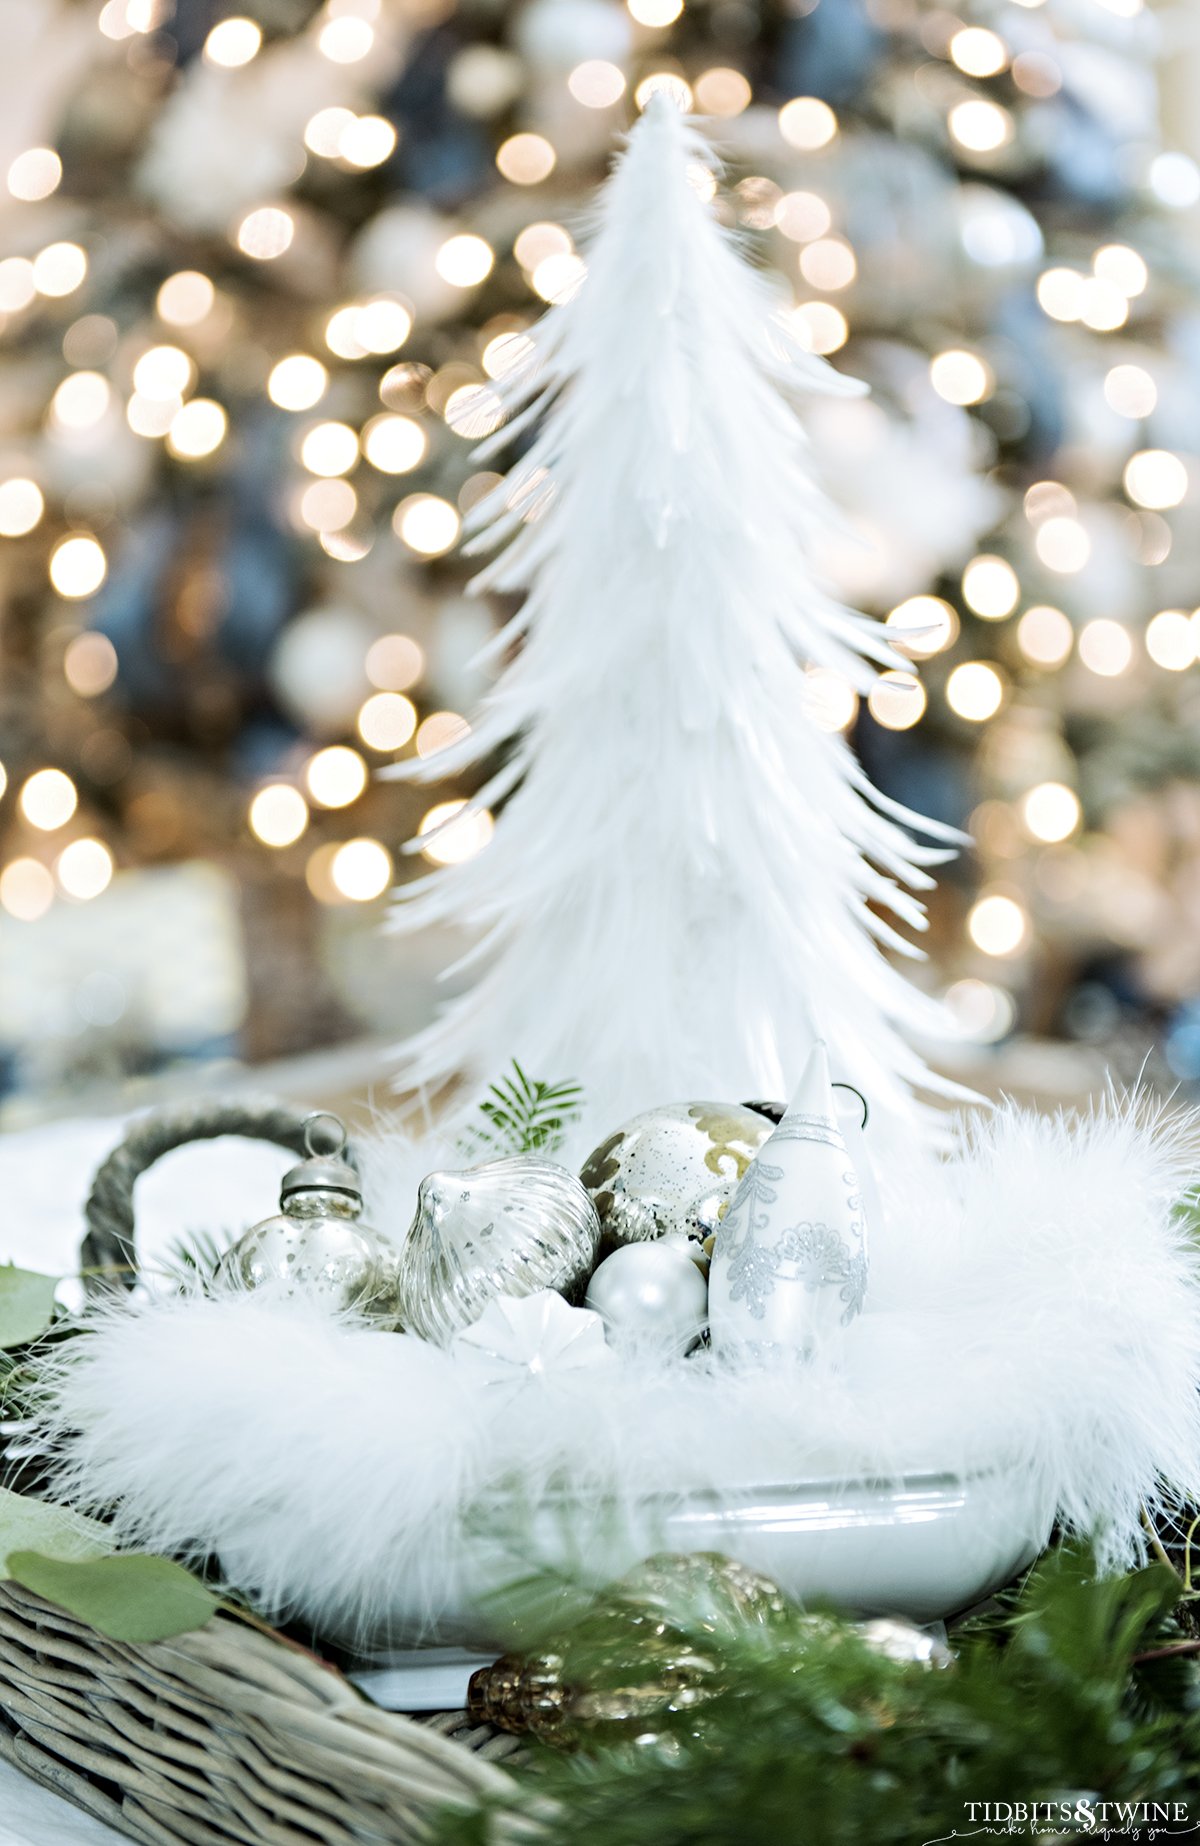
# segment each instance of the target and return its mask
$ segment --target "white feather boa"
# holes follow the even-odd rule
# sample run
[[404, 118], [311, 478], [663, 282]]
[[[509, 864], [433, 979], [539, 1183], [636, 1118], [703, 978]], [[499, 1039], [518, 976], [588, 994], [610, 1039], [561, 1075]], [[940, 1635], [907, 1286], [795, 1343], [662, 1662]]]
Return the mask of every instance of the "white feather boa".
[[1195, 1120], [1114, 1106], [1081, 1120], [1039, 1118], [1008, 1106], [967, 1130], [950, 1160], [890, 1176], [894, 1211], [875, 1237], [869, 1310], [851, 1327], [839, 1365], [736, 1372], [698, 1359], [551, 1376], [512, 1393], [482, 1390], [467, 1370], [437, 1348], [257, 1295], [160, 1299], [102, 1310], [90, 1335], [67, 1344], [52, 1363], [44, 1431], [61, 1491], [83, 1506], [112, 1513], [123, 1542], [219, 1558], [227, 1575], [276, 1613], [301, 1613], [323, 1628], [374, 1627], [417, 1602], [432, 1620], [453, 1599], [464, 1526], [497, 1491], [532, 1501], [563, 1485], [630, 1503], [643, 1493], [795, 1480], [815, 1470], [840, 1476], [1013, 1463], [1029, 1474], [1066, 1527], [1096, 1533], [1110, 1565], [1140, 1550], [1139, 1509], [1200, 1489], [1200, 1264], [1178, 1204], [1195, 1174]]

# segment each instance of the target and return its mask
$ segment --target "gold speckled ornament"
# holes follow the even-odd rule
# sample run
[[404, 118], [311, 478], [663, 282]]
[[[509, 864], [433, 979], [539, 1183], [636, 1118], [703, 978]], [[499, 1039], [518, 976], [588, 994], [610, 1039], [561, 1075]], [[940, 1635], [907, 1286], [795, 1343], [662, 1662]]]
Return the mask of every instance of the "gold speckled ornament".
[[637, 1116], [605, 1140], [584, 1163], [580, 1176], [595, 1205], [603, 1235], [603, 1248], [682, 1235], [700, 1244], [714, 1233], [755, 1152], [771, 1135], [773, 1124], [769, 1117], [743, 1104], [701, 1101], [663, 1105]]
[[[476, 1720], [513, 1733], [530, 1733], [548, 1743], [569, 1747], [590, 1735], [652, 1744], [670, 1715], [700, 1707], [721, 1687], [720, 1638], [788, 1621], [788, 1604], [772, 1580], [720, 1554], [704, 1552], [687, 1555], [661, 1554], [645, 1561], [603, 1595], [563, 1646], [523, 1657], [508, 1655], [473, 1674], [468, 1691], [468, 1712]], [[564, 1648], [579, 1648], [581, 1640], [594, 1672], [589, 1686], [572, 1686]], [[712, 1651], [697, 1652], [693, 1632], [700, 1623], [713, 1638]], [[642, 1672], [630, 1674], [630, 1660], [635, 1649]], [[686, 1634], [677, 1621], [683, 1611], [691, 1618]]]

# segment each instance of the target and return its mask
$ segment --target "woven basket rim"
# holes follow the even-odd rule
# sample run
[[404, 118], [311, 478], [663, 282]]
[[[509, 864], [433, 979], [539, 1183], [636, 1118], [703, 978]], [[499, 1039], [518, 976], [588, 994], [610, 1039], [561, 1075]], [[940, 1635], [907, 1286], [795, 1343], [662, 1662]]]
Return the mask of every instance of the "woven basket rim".
[[332, 1664], [221, 1612], [203, 1628], [150, 1645], [115, 1642], [15, 1582], [0, 1581], [0, 1755], [46, 1787], [148, 1846], [235, 1841], [264, 1846], [401, 1846], [424, 1836], [431, 1815], [441, 1806], [514, 1805], [521, 1786], [500, 1761], [518, 1749], [517, 1741], [454, 1713], [415, 1717], [374, 1707]]

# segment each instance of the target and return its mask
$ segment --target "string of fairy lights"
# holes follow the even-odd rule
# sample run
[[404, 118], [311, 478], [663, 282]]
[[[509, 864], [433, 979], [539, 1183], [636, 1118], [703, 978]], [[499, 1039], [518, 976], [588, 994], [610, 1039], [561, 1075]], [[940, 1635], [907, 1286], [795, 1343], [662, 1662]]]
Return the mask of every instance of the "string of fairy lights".
[[[425, 364], [419, 308], [399, 290], [371, 290], [329, 306], [311, 343], [272, 355], [261, 390], [295, 425], [288, 519], [334, 566], [354, 567], [389, 530], [414, 567], [447, 557], [471, 507], [499, 478], [463, 462], [456, 496], [419, 483], [438, 445], [476, 442], [503, 417], [494, 383], [523, 354], [526, 328], [545, 303], [566, 299], [586, 276], [568, 227], [531, 209], [510, 243], [530, 304], [484, 321], [472, 352]], [[236, 431], [236, 410], [207, 382], [235, 325], [221, 280], [196, 266], [166, 275], [154, 296], [155, 329], [130, 343], [106, 315], [83, 311], [64, 331], [66, 367], [45, 408], [45, 440], [86, 449], [118, 420], [183, 467], [213, 468]], [[1182, 674], [1200, 658], [1200, 611], [1165, 607], [1137, 630], [1105, 613], [1079, 623], [1053, 600], [1029, 598], [1011, 557], [983, 551], [961, 570], [961, 608], [1007, 637], [997, 656], [956, 660], [934, 693], [913, 672], [884, 672], [866, 700], [873, 721], [891, 732], [919, 726], [935, 696], [966, 727], [989, 725], [1014, 696], [1014, 672], [1049, 676], [1074, 661], [1100, 681], [1143, 670]], [[781, 170], [798, 163], [806, 184], [793, 189], [762, 173], [740, 178], [727, 200], [738, 221], [772, 241], [776, 267], [794, 276], [795, 302], [782, 311], [809, 350], [830, 357], [849, 341], [860, 258], [820, 177], [844, 130], [836, 109], [816, 95], [795, 95], [774, 110]], [[421, 710], [426, 654], [415, 636], [395, 631], [371, 641], [353, 736], [316, 747], [295, 769], [263, 781], [246, 798], [246, 827], [267, 853], [299, 848], [318, 814], [352, 813], [381, 761], [433, 753], [464, 732], [459, 712]], [[1064, 78], [1050, 50], [1012, 48], [1003, 33], [930, 8], [916, 26], [928, 57], [915, 78], [955, 160], [978, 173], [1002, 172], [1019, 127], [998, 80], [1032, 101], [1055, 96]], [[680, 106], [727, 122], [760, 105], [745, 72], [726, 64], [684, 73], [667, 40], [687, 0], [624, 0], [630, 43], [623, 55], [585, 57], [562, 75], [558, 106], [620, 114], [665, 87]], [[0, 905], [11, 917], [34, 921], [58, 899], [84, 903], [104, 892], [117, 869], [114, 849], [84, 824], [78, 786], [50, 762], [29, 772], [14, 793], [26, 840], [0, 871]], [[34, 469], [0, 480], [0, 538], [15, 542], [46, 532], [45, 582], [60, 602], [81, 612], [61, 665], [68, 688], [81, 700], [104, 699], [123, 669], [114, 641], [87, 625], [87, 604], [107, 580], [112, 540], [50, 503]], [[1141, 561], [1154, 563], [1171, 548], [1170, 516], [1190, 495], [1193, 466], [1185, 454], [1135, 443], [1161, 389], [1147, 363], [1119, 355], [1101, 368], [1104, 401], [1133, 437], [1120, 477], [1102, 490], [1136, 519]], [[1112, 240], [1039, 272], [1035, 299], [1047, 321], [1076, 325], [1102, 343], [1135, 326], [1154, 279], [1145, 253]], [[349, 175], [383, 167], [397, 148], [397, 127], [385, 116], [344, 102], [317, 107], [296, 139], [295, 178], [313, 164]], [[0, 332], [18, 328], [42, 306], [85, 300], [92, 261], [85, 241], [62, 240], [0, 262]], [[1095, 543], [1090, 511], [1063, 482], [1030, 484], [1020, 507], [1039, 567], [1065, 585], [1087, 567]], [[367, 832], [314, 844], [303, 865], [309, 888], [321, 903], [373, 902], [391, 886], [396, 868], [387, 843]], [[321, 58], [351, 74], [369, 58], [388, 21], [380, 0], [328, 0], [304, 29]], [[1030, 945], [1033, 922], [1021, 892], [988, 882], [964, 920], [968, 943], [992, 961], [1018, 958]], [[239, 213], [227, 232], [231, 252], [263, 269], [288, 259], [304, 222], [284, 188]], [[960, 610], [946, 595], [909, 595], [884, 615], [899, 650], [917, 665], [953, 649], [963, 631]], [[1085, 827], [1079, 794], [1066, 777], [1033, 782], [1012, 804], [1018, 830], [1035, 847], [1064, 847]], [[966, 412], [985, 406], [1002, 385], [984, 340], [933, 352], [927, 376], [939, 399]], [[429, 259], [439, 283], [468, 304], [509, 249], [450, 220]], [[488, 842], [493, 818], [453, 801], [433, 803], [419, 823], [426, 857], [437, 864], [468, 857]], [[499, 141], [494, 158], [499, 181], [534, 200], [561, 164], [553, 135], [522, 128]], [[238, 13], [214, 23], [201, 54], [210, 69], [234, 73], [254, 63], [268, 41], [258, 21]], [[1184, 153], [1156, 151], [1145, 167], [1146, 198], [1179, 211], [1200, 201], [1200, 171]], [[964, 1023], [980, 1037], [999, 1036], [1013, 1016], [1005, 987], [967, 975], [950, 989]], [[9, 198], [35, 206], [55, 195], [64, 175], [60, 153], [48, 145], [21, 151], [6, 171]], [[97, 32], [117, 46], [153, 34], [170, 15], [170, 0], [106, 0]], [[829, 730], [847, 730], [859, 715], [856, 691], [833, 673], [811, 672], [811, 712]], [[350, 415], [336, 389], [341, 375], [380, 369], [369, 415]], [[497, 83], [502, 52], [490, 46], [459, 85]], [[1141, 0], [1091, 0], [1119, 19], [1137, 14]], [[1033, 13], [1041, 0], [1008, 0], [1017, 13]], [[715, 193], [716, 177], [698, 172], [696, 185]]]

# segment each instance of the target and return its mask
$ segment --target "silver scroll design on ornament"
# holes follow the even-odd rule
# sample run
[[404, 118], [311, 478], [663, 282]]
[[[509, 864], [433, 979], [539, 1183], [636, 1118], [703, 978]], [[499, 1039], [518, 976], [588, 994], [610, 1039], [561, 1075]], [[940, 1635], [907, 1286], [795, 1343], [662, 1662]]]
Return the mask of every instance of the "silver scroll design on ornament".
[[[846, 1326], [861, 1312], [866, 1296], [868, 1265], [861, 1219], [851, 1226], [859, 1241], [856, 1250], [837, 1229], [821, 1221], [805, 1221], [784, 1230], [772, 1246], [759, 1242], [756, 1234], [769, 1230], [769, 1207], [777, 1202], [777, 1185], [783, 1177], [783, 1168], [765, 1164], [760, 1156], [747, 1172], [736, 1216], [747, 1215], [744, 1235], [731, 1253], [728, 1272], [731, 1301], [744, 1301], [752, 1318], [762, 1321], [768, 1298], [774, 1293], [783, 1263], [796, 1265], [796, 1277], [811, 1294], [826, 1286], [835, 1287], [844, 1305], [839, 1324]], [[836, 1127], [820, 1118], [809, 1118], [796, 1126], [803, 1131], [787, 1138], [820, 1140], [845, 1149]], [[847, 1204], [853, 1212], [862, 1209], [857, 1176], [851, 1169], [842, 1176], [850, 1192]], [[725, 1237], [734, 1229], [732, 1211], [721, 1228]], [[817, 1126], [833, 1130], [828, 1136], [802, 1132]]]

